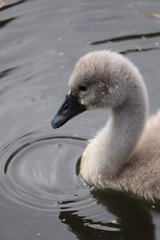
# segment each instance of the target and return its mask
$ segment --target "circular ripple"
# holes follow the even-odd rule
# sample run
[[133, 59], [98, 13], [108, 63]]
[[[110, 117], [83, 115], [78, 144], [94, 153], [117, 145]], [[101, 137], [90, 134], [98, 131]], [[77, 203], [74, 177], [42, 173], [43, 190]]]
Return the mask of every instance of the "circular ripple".
[[80, 157], [86, 144], [86, 139], [79, 137], [76, 135], [54, 135], [48, 134], [46, 132], [35, 132], [27, 134], [16, 139], [3, 148], [3, 149], [0, 153], [1, 162], [0, 169], [0, 205], [12, 209], [16, 209], [16, 214], [20, 214], [20, 209], [25, 209], [34, 216], [34, 212], [48, 216], [53, 214], [59, 218], [64, 224], [66, 224], [72, 228], [72, 222], [77, 221], [90, 228], [95, 229], [100, 227], [102, 231], [106, 231], [106, 228], [110, 230], [115, 228], [107, 224], [113, 219], [113, 215], [106, 212], [105, 206], [101, 205], [96, 195], [92, 189], [85, 185], [77, 173], [78, 160]]
[[[1, 152], [1, 166], [0, 183], [1, 181], [0, 189], [1, 194], [8, 200], [23, 206], [31, 208], [51, 211], [53, 208], [55, 211], [57, 206], [62, 206], [64, 202], [66, 208], [66, 202], [70, 207], [70, 200], [74, 201], [77, 197], [83, 188], [85, 193], [85, 187], [87, 189], [76, 174], [76, 167], [77, 161], [81, 154], [86, 143], [85, 142], [86, 139], [75, 136], [62, 136], [44, 135], [41, 133], [30, 133], [15, 140], [6, 146]], [[82, 194], [80, 198], [84, 198]]]

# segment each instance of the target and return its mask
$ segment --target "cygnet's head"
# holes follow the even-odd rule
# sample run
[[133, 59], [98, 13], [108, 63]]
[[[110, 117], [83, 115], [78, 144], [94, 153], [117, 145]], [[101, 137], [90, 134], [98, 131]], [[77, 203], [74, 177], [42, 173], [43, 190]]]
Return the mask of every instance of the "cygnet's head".
[[133, 81], [134, 76], [132, 75], [138, 74], [136, 67], [128, 60], [119, 54], [108, 51], [95, 51], [97, 52], [92, 52], [86, 55], [79, 60], [76, 65], [72, 75], [69, 80], [69, 92], [77, 98], [78, 98], [81, 104], [85, 105], [87, 109], [101, 108], [110, 107], [116, 107], [122, 104], [125, 100], [128, 89], [129, 81]]
[[[117, 107], [123, 104], [129, 92], [136, 90], [135, 85], [137, 85], [136, 79], [142, 78], [138, 71], [136, 67], [128, 60], [124, 57], [119, 54], [108, 51], [96, 51], [88, 54], [84, 56], [78, 61], [72, 74], [69, 80], [69, 92], [67, 96], [65, 101], [55, 117], [52, 122], [52, 127], [55, 128], [62, 126], [66, 121], [85, 110], [110, 107], [113, 108]], [[132, 81], [132, 84], [128, 83]]]

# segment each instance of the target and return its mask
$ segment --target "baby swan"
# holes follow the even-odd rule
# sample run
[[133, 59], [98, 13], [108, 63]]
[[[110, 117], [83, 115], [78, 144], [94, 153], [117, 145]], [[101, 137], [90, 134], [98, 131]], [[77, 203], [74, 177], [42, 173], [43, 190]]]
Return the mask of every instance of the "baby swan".
[[71, 118], [86, 110], [101, 108], [111, 108], [111, 115], [105, 126], [89, 143], [82, 156], [80, 167], [80, 173], [86, 182], [100, 188], [110, 188], [120, 190], [128, 191], [143, 197], [148, 200], [153, 200], [160, 199], [160, 112], [156, 115], [151, 117], [146, 124], [146, 117], [148, 108], [148, 104], [146, 88], [141, 75], [136, 67], [127, 59], [119, 54], [108, 51], [96, 51], [88, 54], [81, 58], [76, 65], [72, 75], [69, 80], [69, 92], [64, 102], [56, 115], [52, 121], [52, 127], [57, 128], [61, 126]]

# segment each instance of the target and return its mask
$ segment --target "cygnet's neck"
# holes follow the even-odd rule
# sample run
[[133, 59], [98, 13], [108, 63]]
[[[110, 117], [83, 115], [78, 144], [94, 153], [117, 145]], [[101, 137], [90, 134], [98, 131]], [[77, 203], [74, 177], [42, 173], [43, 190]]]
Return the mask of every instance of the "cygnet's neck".
[[[145, 86], [141, 81], [133, 93], [132, 89], [128, 89], [128, 95], [124, 103], [120, 106], [112, 109], [110, 117], [106, 125], [97, 135], [91, 142], [86, 149], [84, 153], [84, 160], [88, 158], [89, 164], [88, 166], [90, 174], [83, 177], [90, 182], [96, 184], [95, 175], [103, 181], [103, 178], [107, 178], [110, 179], [116, 176], [122, 169], [125, 164], [129, 161], [129, 157], [136, 145], [142, 133], [145, 124], [147, 112], [147, 96]], [[81, 172], [82, 176], [85, 175], [86, 171], [82, 166]], [[84, 166], [85, 169], [85, 163]]]
[[129, 157], [133, 150], [136, 146], [141, 135], [143, 131], [146, 119], [146, 112], [147, 108], [145, 99], [140, 96], [136, 99], [130, 96], [122, 106], [112, 109], [111, 115], [109, 121], [104, 129], [105, 129], [106, 133], [104, 141], [106, 142], [106, 155], [108, 172], [110, 176], [117, 174], [121, 169], [128, 161]]

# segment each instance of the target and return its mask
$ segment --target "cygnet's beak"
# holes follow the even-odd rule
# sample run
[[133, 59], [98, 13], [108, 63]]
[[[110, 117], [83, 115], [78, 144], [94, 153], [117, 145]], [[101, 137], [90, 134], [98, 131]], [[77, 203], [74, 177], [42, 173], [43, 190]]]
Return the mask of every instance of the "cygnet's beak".
[[66, 97], [66, 98], [62, 105], [53, 119], [51, 123], [51, 124], [54, 129], [57, 128], [61, 127], [64, 124], [69, 120], [75, 116], [85, 111], [86, 109], [86, 107], [80, 103], [76, 97], [71, 94], [68, 94]]

